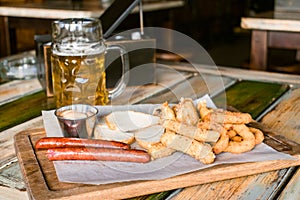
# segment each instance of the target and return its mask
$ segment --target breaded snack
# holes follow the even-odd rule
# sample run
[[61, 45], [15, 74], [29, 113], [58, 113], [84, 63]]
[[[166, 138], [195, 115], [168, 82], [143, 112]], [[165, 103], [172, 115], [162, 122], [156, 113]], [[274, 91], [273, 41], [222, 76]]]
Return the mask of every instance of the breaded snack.
[[160, 139], [162, 135], [164, 132], [164, 128], [160, 125], [152, 125], [154, 126], [147, 127], [143, 129], [138, 130], [134, 132], [135, 138], [138, 144], [143, 148], [148, 149], [148, 146], [150, 146], [153, 144], [160, 142]]
[[207, 101], [202, 101], [198, 103], [197, 108], [199, 112], [200, 116], [200, 117], [204, 122], [206, 118], [210, 118], [206, 116], [209, 116], [213, 111], [213, 109], [207, 107], [206, 102]]
[[176, 120], [176, 116], [174, 110], [169, 106], [168, 102], [166, 102], [161, 105], [161, 107], [157, 110], [155, 110], [156, 113], [155, 114], [159, 116], [161, 120], [169, 119], [172, 120]]
[[179, 121], [168, 120], [164, 120], [162, 124], [164, 128], [168, 129], [177, 133], [184, 136], [203, 142], [215, 142], [219, 139], [220, 135], [220, 133], [216, 131], [212, 130], [209, 130], [198, 128], [195, 126], [193, 126], [178, 122]]
[[165, 130], [161, 125], [154, 125], [149, 127], [135, 131], [135, 138], [138, 145], [143, 148], [147, 150], [147, 152], [151, 155], [151, 159], [153, 160], [169, 156], [175, 152], [176, 150], [168, 148], [160, 142], [160, 139], [163, 134]]
[[154, 160], [160, 158], [166, 157], [171, 155], [175, 152], [177, 151], [174, 149], [169, 148], [165, 145], [160, 142], [158, 142], [147, 146], [147, 151], [150, 155], [153, 161]]
[[178, 104], [174, 106], [173, 110], [175, 111], [176, 116], [176, 120], [183, 123], [190, 125], [195, 125], [197, 124], [199, 120], [199, 116], [196, 108], [193, 103], [192, 99], [188, 98], [181, 98], [179, 103]]
[[213, 152], [212, 153], [212, 148], [209, 144], [197, 141], [188, 137], [177, 134], [171, 131], [166, 131], [163, 135], [161, 139], [161, 143], [165, 145], [169, 148], [185, 153], [198, 160], [204, 163], [204, 164], [208, 164], [214, 162], [215, 156]]

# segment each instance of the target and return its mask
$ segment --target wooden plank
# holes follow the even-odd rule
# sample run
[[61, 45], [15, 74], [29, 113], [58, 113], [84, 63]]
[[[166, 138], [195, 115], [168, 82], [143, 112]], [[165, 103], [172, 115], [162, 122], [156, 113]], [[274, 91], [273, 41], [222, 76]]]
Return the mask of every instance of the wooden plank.
[[282, 11], [275, 11], [274, 14], [274, 18], [277, 19], [286, 19], [290, 20], [294, 19], [295, 20], [299, 20], [300, 18], [300, 12], [294, 12], [288, 11], [290, 12]]
[[14, 141], [14, 135], [23, 130], [37, 128], [42, 128], [43, 126], [42, 117], [39, 117], [28, 121], [27, 122], [7, 130], [1, 132], [0, 137], [0, 144], [1, 142], [0, 151], [1, 151], [0, 158], [0, 184], [3, 186], [22, 191], [26, 190], [26, 188], [17, 158], [16, 157], [14, 146], [13, 147]]
[[270, 32], [268, 38], [268, 47], [275, 48], [296, 49], [300, 49], [300, 33], [288, 32]]
[[56, 19], [65, 18], [65, 16], [74, 17], [98, 17], [102, 14], [104, 10], [103, 9], [93, 10], [82, 10], [54, 9], [44, 8], [17, 7], [1, 6], [0, 9], [1, 15], [5, 16], [35, 18]]
[[296, 172], [289, 181], [287, 185], [284, 190], [283, 190], [278, 198], [278, 200], [291, 199], [300, 199], [300, 189], [299, 191], [300, 185], [300, 168], [298, 168]]
[[9, 55], [11, 54], [10, 39], [9, 32], [8, 17], [2, 16], [0, 16], [0, 27], [2, 27], [0, 31], [0, 57], [4, 57]]
[[7, 163], [0, 168], [0, 183], [3, 187], [4, 186], [21, 191], [26, 189], [26, 186], [24, 182], [23, 183], [23, 178], [18, 161], [16, 157], [14, 157], [14, 161], [13, 159], [10, 163]]
[[[193, 77], [193, 73], [180, 73], [176, 71], [173, 69], [161, 67], [157, 67], [155, 74], [156, 84], [150, 84], [138, 86], [139, 87], [133, 86], [127, 87], [125, 91], [119, 96], [114, 99], [111, 100], [110, 104], [113, 105], [135, 104], [140, 102], [145, 99], [151, 98], [155, 95], [161, 93], [163, 93], [166, 89], [167, 88], [171, 88], [175, 85], [181, 84], [182, 82], [186, 81], [190, 78]], [[159, 100], [155, 101], [159, 103]]]
[[17, 154], [28, 190], [34, 199], [56, 199], [65, 198], [71, 196], [75, 199], [83, 198], [87, 199], [92, 198], [110, 199], [121, 198], [127, 198], [149, 194], [184, 187], [224, 180], [238, 177], [266, 172], [294, 166], [300, 165], [300, 155], [295, 155], [296, 160], [284, 160], [266, 161], [254, 163], [245, 163], [239, 164], [221, 165], [206, 169], [161, 180], [128, 182], [108, 184], [104, 185], [93, 185], [75, 184], [58, 182], [53, 164], [47, 159], [44, 151], [36, 152], [33, 146], [37, 140], [37, 139], [46, 136], [42, 129], [34, 129], [21, 132], [15, 136], [15, 145]]
[[261, 70], [265, 71], [267, 68], [267, 31], [257, 30], [253, 30], [252, 33], [251, 46], [250, 65], [250, 69], [255, 70]]
[[166, 101], [170, 103], [178, 103], [181, 97], [196, 99], [206, 94], [209, 94], [210, 96], [214, 96], [222, 91], [226, 88], [235, 83], [237, 81], [234, 79], [223, 77], [219, 77], [208, 75], [204, 75], [200, 76], [198, 75], [186, 80], [179, 85], [175, 85], [171, 87], [167, 87], [166, 90], [161, 93], [154, 95], [150, 98], [143, 100], [142, 103], [162, 103]]
[[264, 18], [245, 17], [241, 18], [241, 27], [245, 29], [265, 30], [274, 31], [283, 31], [296, 32], [300, 32], [300, 21], [298, 20], [279, 19], [265, 18]]
[[245, 200], [260, 199], [269, 199], [270, 196], [273, 196], [274, 191], [278, 190], [278, 179], [281, 180], [286, 174], [288, 170], [286, 168], [281, 170], [264, 173], [248, 176], [241, 177], [228, 180], [195, 186], [186, 188], [176, 195], [172, 200], [183, 200], [192, 198], [195, 199], [241, 199]]
[[[1, 131], [28, 120], [41, 115], [41, 110], [45, 110], [54, 109], [55, 107], [53, 98], [47, 98], [47, 97], [44, 91], [42, 91], [18, 99], [14, 101], [0, 106], [0, 131]], [[136, 103], [157, 93], [161, 91], [166, 87], [170, 87], [183, 81], [187, 79], [192, 76], [192, 73], [179, 73], [172, 69], [158, 68], [156, 72], [157, 77], [157, 84], [141, 86], [142, 87], [128, 87], [123, 94], [114, 99], [109, 103], [114, 104], [131, 104]]]
[[222, 66], [213, 66], [201, 64], [193, 64], [193, 66], [189, 65], [185, 63], [169, 63], [169, 66], [179, 71], [191, 72], [203, 74], [208, 74], [218, 76], [223, 76], [233, 78], [240, 80], [249, 80], [265, 82], [274, 82], [282, 84], [291, 84], [295, 86], [295, 87], [299, 87], [300, 86], [300, 82], [299, 75], [287, 74], [283, 73], [267, 72], [265, 71], [247, 70], [239, 68], [228, 67]]
[[300, 130], [299, 126], [300, 116], [300, 98], [299, 100], [300, 93], [300, 89], [295, 89], [286, 99], [281, 102], [278, 106], [262, 119], [263, 124], [268, 126], [272, 130], [276, 130], [276, 133], [280, 134], [291, 140], [296, 141], [294, 142], [300, 143]]
[[300, 62], [300, 49], [298, 49], [296, 53], [296, 60]]
[[232, 106], [242, 112], [246, 112], [250, 113], [253, 118], [255, 119], [261, 115], [264, 111], [284, 94], [289, 90], [289, 85], [285, 85], [274, 83], [261, 82], [251, 81], [240, 81], [233, 85], [224, 92], [213, 98], [214, 101], [218, 107], [224, 107], [224, 103], [226, 103], [225, 106], [228, 105]]
[[[73, 3], [68, 4], [68, 2], [65, 2], [62, 4], [56, 1], [46, 2], [42, 4], [27, 3], [22, 5], [22, 7], [7, 5], [3, 4], [0, 8], [1, 15], [6, 16], [19, 17], [36, 18], [55, 19], [64, 18], [67, 16], [71, 18], [74, 17], [93, 17], [97, 18], [102, 14], [104, 10], [101, 2], [97, 1], [85, 1], [81, 2], [80, 7], [75, 9]], [[147, 2], [143, 4], [143, 11], [145, 12], [182, 7], [184, 5], [184, 1], [180, 0], [173, 0], [175, 1], [170, 1], [156, 2], [158, 1], [151, 2]], [[133, 8], [133, 13], [137, 13], [139, 11], [138, 7]]]
[[13, 101], [21, 97], [37, 92], [42, 90], [42, 88], [38, 80], [36, 79], [32, 79], [28, 80], [16, 80], [5, 83], [0, 85], [0, 105]]
[[41, 115], [41, 110], [46, 109], [44, 110], [53, 109], [54, 107], [53, 99], [47, 99], [45, 94], [42, 90], [42, 92], [35, 93], [31, 95], [26, 96], [19, 99], [10, 103], [6, 104], [0, 106], [0, 114], [1, 118], [0, 125], [0, 131], [2, 131], [21, 123], [25, 122], [33, 118], [37, 117]]
[[11, 188], [0, 186], [0, 189], [1, 199], [6, 200], [29, 200], [28, 195], [26, 191], [21, 191]]
[[35, 128], [39, 128], [43, 127], [43, 124], [42, 117], [38, 117], [33, 119], [19, 125], [15, 126], [14, 127], [1, 132], [0, 137], [0, 144], [1, 142], [0, 151], [1, 151], [0, 158], [0, 168], [10, 162], [15, 159], [15, 150], [13, 145], [14, 141], [13, 139], [15, 134], [22, 131], [23, 130]]

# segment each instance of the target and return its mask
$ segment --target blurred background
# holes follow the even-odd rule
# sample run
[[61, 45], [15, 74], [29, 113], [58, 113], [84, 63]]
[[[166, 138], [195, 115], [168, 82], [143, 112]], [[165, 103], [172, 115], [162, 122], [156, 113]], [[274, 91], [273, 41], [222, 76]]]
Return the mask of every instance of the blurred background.
[[[248, 68], [251, 43], [251, 31], [240, 28], [241, 17], [245, 17], [258, 15], [263, 12], [274, 11], [275, 0], [188, 0], [184, 0], [184, 6], [176, 8], [159, 10], [148, 12], [144, 12], [144, 27], [150, 26], [170, 28], [176, 30], [189, 36], [201, 44], [209, 53], [214, 61], [218, 65], [234, 67]], [[295, 51], [278, 49], [273, 49], [269, 51], [269, 58], [270, 70], [281, 71], [287, 73], [300, 73], [300, 64], [295, 61]], [[37, 34], [49, 34], [49, 29], [42, 29], [35, 30], [27, 28], [20, 28], [16, 30], [16, 46], [15, 53], [21, 52], [34, 49], [34, 42], [33, 37]], [[131, 15], [119, 26], [117, 31], [127, 30], [131, 28], [135, 28], [139, 27], [139, 18], [137, 13]], [[10, 2], [18, 2], [23, 0], [0, 0], [0, 4]], [[143, 0], [145, 3], [150, 2], [158, 1], [160, 0]], [[29, 2], [40, 2], [44, 0], [32, 0]], [[90, 0], [77, 0], [77, 2], [88, 1]]]

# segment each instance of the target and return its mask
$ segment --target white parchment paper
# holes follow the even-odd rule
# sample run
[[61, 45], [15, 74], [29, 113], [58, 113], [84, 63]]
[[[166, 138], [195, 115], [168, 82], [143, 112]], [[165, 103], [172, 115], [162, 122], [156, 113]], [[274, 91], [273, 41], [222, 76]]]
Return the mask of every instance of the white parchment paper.
[[[66, 182], [92, 184], [106, 184], [110, 183], [143, 180], [156, 180], [163, 179], [203, 169], [222, 164], [253, 162], [256, 162], [270, 160], [291, 160], [296, 158], [284, 153], [278, 152], [267, 145], [263, 143], [258, 145], [251, 151], [246, 153], [240, 154], [222, 153], [217, 156], [215, 161], [213, 164], [205, 165], [191, 157], [178, 151], [170, 156], [152, 161], [148, 163], [111, 162], [97, 161], [54, 161], [55, 168], [59, 181]], [[110, 106], [98, 106], [101, 116], [107, 115], [111, 112], [119, 110], [129, 110], [143, 112], [152, 114], [154, 110], [161, 105], [149, 104], [140, 104], [138, 105]], [[54, 115], [54, 111], [42, 111], [44, 126], [48, 137], [62, 137], [62, 133], [59, 127], [58, 121]], [[208, 95], [206, 95], [194, 101], [196, 102], [206, 100], [208, 107], [216, 107]]]

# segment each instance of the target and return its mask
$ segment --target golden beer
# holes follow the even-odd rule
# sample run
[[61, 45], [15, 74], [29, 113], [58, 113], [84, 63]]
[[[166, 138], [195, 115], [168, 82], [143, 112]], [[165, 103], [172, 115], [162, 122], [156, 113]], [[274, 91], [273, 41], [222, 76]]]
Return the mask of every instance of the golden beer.
[[106, 77], [104, 63], [104, 51], [97, 54], [87, 55], [62, 55], [52, 54], [51, 60], [52, 64], [52, 76], [54, 93], [54, 97], [56, 102], [56, 106], [59, 107], [67, 105], [76, 104], [105, 105], [108, 101], [108, 92], [106, 88]]
[[106, 78], [104, 62], [106, 50], [119, 50], [122, 63], [122, 77], [129, 69], [128, 55], [125, 55], [126, 51], [122, 47], [115, 45], [107, 47], [103, 39], [101, 23], [99, 19], [87, 18], [71, 18], [67, 19], [56, 20], [52, 24], [52, 40], [51, 49], [52, 53], [51, 58], [53, 88], [53, 92], [57, 108], [67, 105], [78, 104], [101, 105], [107, 104], [108, 100], [120, 94], [124, 89], [126, 84], [123, 79], [116, 85], [116, 87], [109, 91], [106, 88]]

